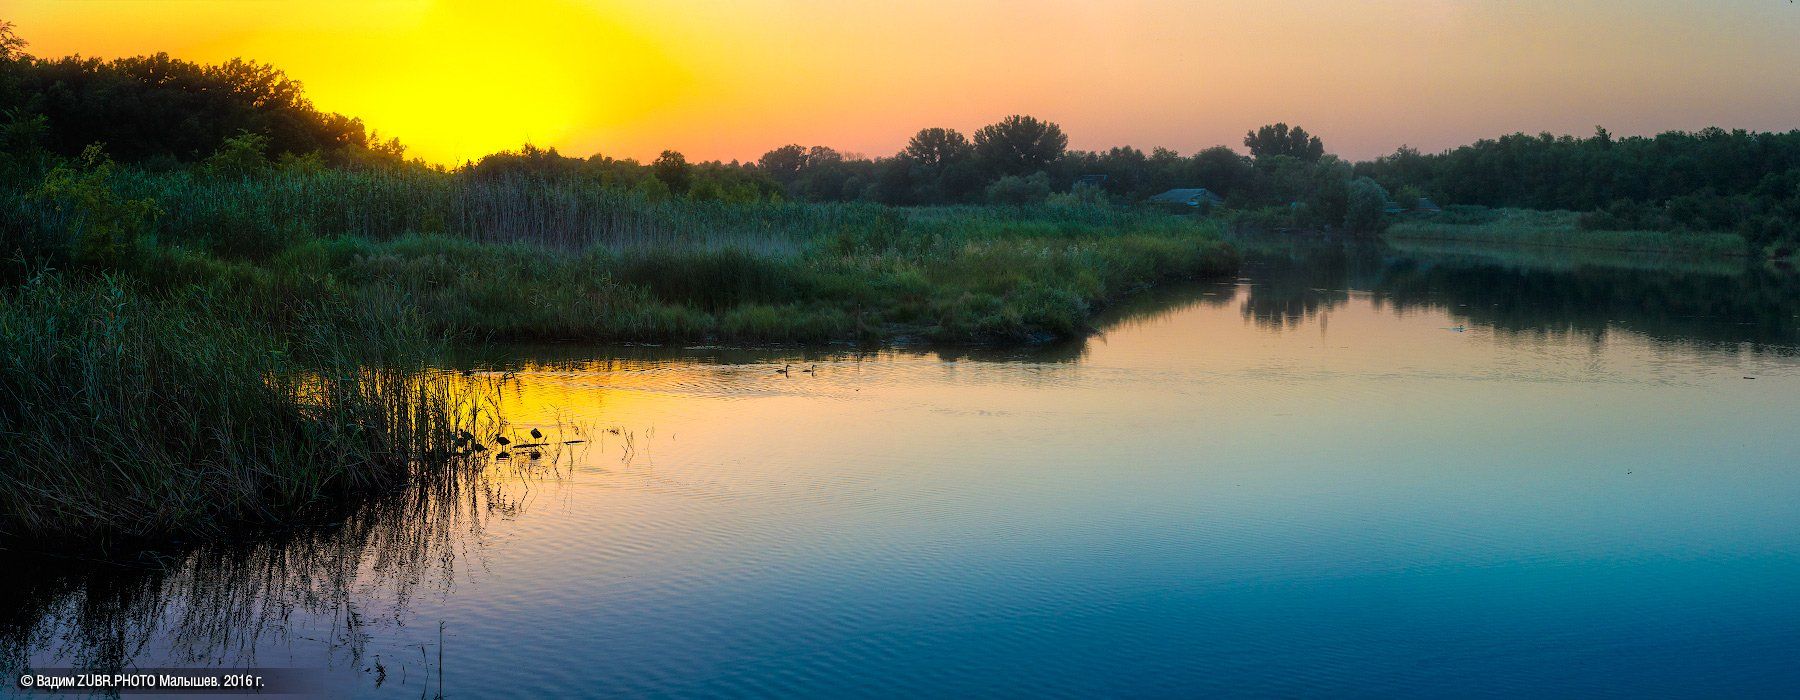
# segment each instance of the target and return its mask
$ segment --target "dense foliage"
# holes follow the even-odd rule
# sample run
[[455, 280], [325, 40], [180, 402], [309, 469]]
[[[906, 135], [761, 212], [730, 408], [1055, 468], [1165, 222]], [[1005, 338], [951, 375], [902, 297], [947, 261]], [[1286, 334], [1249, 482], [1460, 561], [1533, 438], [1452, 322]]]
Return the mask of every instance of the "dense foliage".
[[1670, 132], [1651, 137], [1616, 138], [1601, 128], [1591, 137], [1515, 134], [1429, 155], [1408, 148], [1356, 167], [1358, 171], [1392, 188], [1409, 187], [1455, 203], [1583, 212], [1581, 227], [1592, 230], [1665, 230], [1730, 231], [1742, 234], [1756, 248], [1800, 238], [1800, 131], [1765, 133], [1710, 128], [1695, 132]]
[[[1425, 197], [1440, 203], [1582, 212], [1579, 227], [1588, 230], [1730, 231], [1742, 235], [1757, 252], [1792, 248], [1800, 222], [1800, 131], [1781, 134], [1712, 129], [1619, 139], [1600, 129], [1592, 138], [1510, 135], [1431, 155], [1405, 148], [1373, 161], [1353, 165], [1326, 153], [1323, 141], [1300, 126], [1273, 123], [1248, 132], [1243, 141], [1249, 157], [1221, 145], [1187, 156], [1168, 149], [1070, 150], [1068, 136], [1056, 123], [1014, 114], [967, 135], [943, 126], [919, 130], [898, 154], [870, 159], [819, 146], [786, 145], [770, 150], [754, 162], [692, 162], [673, 149], [646, 163], [598, 155], [578, 159], [531, 146], [491, 155], [452, 171], [461, 181], [495, 183], [537, 179], [634, 192], [648, 199], [711, 202], [866, 202], [890, 205], [1041, 204], [1056, 196], [1134, 204], [1169, 189], [1202, 187], [1223, 198], [1240, 223], [1267, 228], [1310, 227], [1373, 233]], [[91, 159], [90, 146], [101, 144], [107, 157], [138, 171], [186, 171], [195, 179], [256, 178], [272, 172], [381, 171], [415, 179], [437, 168], [405, 161], [400, 143], [379, 140], [354, 118], [317, 111], [297, 84], [272, 67], [241, 60], [206, 66], [161, 55], [114, 60], [33, 58], [8, 25], [0, 25], [0, 179], [33, 186], [60, 161]]]

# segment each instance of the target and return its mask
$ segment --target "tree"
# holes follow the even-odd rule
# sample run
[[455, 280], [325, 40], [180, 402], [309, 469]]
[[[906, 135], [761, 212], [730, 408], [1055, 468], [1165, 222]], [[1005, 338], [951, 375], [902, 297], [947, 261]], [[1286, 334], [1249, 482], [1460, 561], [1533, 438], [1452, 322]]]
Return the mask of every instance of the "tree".
[[1345, 229], [1353, 233], [1374, 233], [1380, 230], [1384, 222], [1385, 213], [1389, 200], [1388, 192], [1372, 178], [1360, 177], [1351, 182], [1348, 187], [1344, 223]]
[[24, 52], [24, 47], [28, 45], [27, 41], [17, 36], [16, 27], [13, 23], [0, 19], [0, 62], [4, 62], [29, 58]]
[[1057, 124], [1022, 115], [1012, 115], [994, 124], [986, 126], [976, 132], [973, 140], [975, 153], [989, 171], [1003, 175], [1023, 175], [1042, 171], [1064, 154], [1068, 139]]
[[1255, 170], [1251, 162], [1237, 152], [1225, 146], [1216, 146], [1194, 154], [1191, 167], [1194, 184], [1205, 187], [1227, 199], [1234, 199], [1251, 185], [1255, 176]]
[[1246, 135], [1244, 145], [1250, 149], [1252, 156], [1259, 159], [1272, 156], [1283, 155], [1290, 156], [1308, 162], [1316, 162], [1324, 155], [1324, 148], [1321, 140], [1299, 127], [1290, 127], [1283, 122], [1272, 125], [1267, 125]]
[[676, 194], [682, 194], [686, 193], [691, 183], [692, 175], [692, 169], [681, 152], [665, 149], [651, 165], [654, 176]]
[[806, 148], [797, 144], [789, 144], [766, 152], [758, 161], [758, 167], [778, 182], [785, 186], [797, 179], [808, 164], [808, 157]]
[[159, 54], [106, 61], [76, 57], [43, 60], [26, 55], [11, 23], [0, 23], [0, 114], [43, 115], [49, 127], [42, 144], [49, 152], [67, 157], [77, 156], [89, 143], [106, 142], [108, 153], [122, 163], [201, 161], [244, 130], [268, 138], [267, 156], [302, 155], [316, 151], [333, 164], [353, 163], [370, 150], [369, 135], [359, 120], [317, 110], [304, 96], [301, 84], [270, 66], [236, 58], [217, 65], [202, 65]]
[[901, 154], [915, 163], [932, 171], [936, 171], [965, 160], [973, 154], [975, 148], [964, 135], [954, 129], [940, 128], [923, 128], [913, 136]]

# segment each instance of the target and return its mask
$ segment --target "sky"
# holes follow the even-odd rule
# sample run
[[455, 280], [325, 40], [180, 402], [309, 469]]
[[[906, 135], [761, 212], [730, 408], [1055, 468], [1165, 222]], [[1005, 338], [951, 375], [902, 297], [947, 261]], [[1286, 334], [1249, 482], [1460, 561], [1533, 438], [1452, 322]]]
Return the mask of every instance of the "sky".
[[892, 155], [921, 127], [946, 126], [969, 132], [1009, 114], [1026, 113], [1061, 124], [1074, 148], [1167, 147], [1188, 153], [1219, 144], [1239, 147], [1246, 130], [1281, 120], [1321, 135], [1329, 152], [1362, 160], [1408, 145], [1430, 152], [1514, 131], [1589, 134], [1599, 124], [1620, 135], [1717, 126], [1784, 131], [1800, 127], [1800, 4], [1782, 0], [1165, 0], [915, 0], [889, 3], [836, 0], [430, 0], [290, 1], [0, 0], [0, 17], [12, 21], [34, 55], [113, 57], [159, 52], [206, 63], [241, 56], [276, 65], [303, 82], [317, 107], [354, 116], [429, 161], [451, 164], [528, 142], [570, 154], [649, 158], [670, 147], [694, 159], [751, 159], [782, 144], [825, 145], [868, 156]]

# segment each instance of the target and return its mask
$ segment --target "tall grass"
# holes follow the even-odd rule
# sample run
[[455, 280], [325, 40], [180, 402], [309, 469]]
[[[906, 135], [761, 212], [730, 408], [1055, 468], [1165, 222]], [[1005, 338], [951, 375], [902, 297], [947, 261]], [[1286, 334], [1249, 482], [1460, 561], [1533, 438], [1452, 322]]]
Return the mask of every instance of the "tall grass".
[[[122, 248], [112, 234], [101, 248], [76, 240], [65, 247], [108, 251], [100, 265], [164, 290], [199, 284], [229, 295], [267, 299], [277, 315], [294, 300], [345, 299], [358, 306], [408, 308], [434, 330], [473, 340], [717, 340], [733, 342], [880, 341], [906, 335], [946, 341], [1007, 342], [1079, 335], [1092, 311], [1117, 296], [1165, 278], [1225, 274], [1236, 265], [1213, 225], [1187, 217], [1101, 206], [895, 208], [856, 204], [731, 203], [653, 198], [638, 191], [605, 188], [577, 178], [480, 178], [467, 173], [323, 171], [222, 178], [190, 172], [152, 173], [126, 169], [80, 180], [83, 196], [125, 212], [140, 202], [154, 202], [155, 218], [115, 216], [139, 229], [136, 245]], [[81, 208], [30, 197], [14, 208], [29, 231], [53, 230]]]
[[520, 176], [484, 177], [463, 173], [323, 170], [312, 172], [277, 171], [258, 176], [212, 177], [188, 171], [161, 173], [126, 171], [114, 177], [116, 189], [129, 198], [149, 197], [164, 207], [158, 231], [166, 242], [201, 242], [216, 247], [274, 250], [303, 236], [344, 237], [383, 240], [407, 234], [442, 234], [481, 243], [529, 243], [566, 251], [592, 248], [705, 247], [760, 245], [779, 247], [787, 242], [866, 223], [879, 216], [880, 206], [851, 204], [731, 203], [651, 196], [635, 190], [605, 187], [583, 179]]
[[[711, 340], [752, 343], [875, 342], [910, 337], [961, 342], [1040, 341], [1083, 334], [1098, 307], [1163, 279], [1229, 274], [1237, 260], [1214, 226], [1191, 218], [1097, 206], [895, 208], [849, 204], [722, 203], [652, 197], [571, 178], [488, 178], [437, 172], [277, 171], [247, 178], [115, 169], [95, 152], [78, 164], [57, 168], [35, 191], [1, 197], [0, 252], [8, 253], [0, 306], [0, 537], [120, 540], [228, 532], [244, 523], [289, 523], [339, 515], [361, 499], [469, 461], [461, 432], [478, 433], [493, 419], [480, 384], [425, 369], [442, 340]], [[73, 271], [31, 274], [48, 264]]]
[[[602, 247], [566, 254], [526, 244], [483, 245], [441, 236], [407, 236], [385, 241], [340, 238], [297, 245], [262, 266], [235, 268], [267, 298], [324, 296], [371, 301], [368, 306], [410, 309], [432, 329], [471, 340], [543, 340], [787, 342], [882, 341], [905, 335], [956, 342], [1008, 342], [1082, 335], [1094, 310], [1115, 298], [1167, 278], [1215, 276], [1235, 270], [1236, 256], [1207, 226], [1190, 221], [1119, 221], [1115, 228], [1062, 223], [1050, 218], [1008, 222], [892, 218], [886, 222], [793, 241], [791, 249], [687, 246], [618, 249]], [[160, 276], [182, 268], [181, 264], [158, 264]]]
[[[369, 313], [324, 301], [296, 313], [307, 320], [279, 333], [238, 301], [146, 294], [117, 279], [73, 280], [57, 275], [41, 275], [0, 295], [0, 486], [0, 537], [47, 542], [66, 540], [102, 543], [183, 535], [223, 535], [244, 524], [288, 524], [333, 516], [360, 498], [407, 483], [426, 471], [453, 468], [460, 430], [474, 432], [494, 419], [480, 384], [421, 370], [428, 337], [398, 325], [366, 322]], [[394, 357], [413, 357], [412, 365], [387, 362]], [[361, 351], [378, 346], [384, 358]]]

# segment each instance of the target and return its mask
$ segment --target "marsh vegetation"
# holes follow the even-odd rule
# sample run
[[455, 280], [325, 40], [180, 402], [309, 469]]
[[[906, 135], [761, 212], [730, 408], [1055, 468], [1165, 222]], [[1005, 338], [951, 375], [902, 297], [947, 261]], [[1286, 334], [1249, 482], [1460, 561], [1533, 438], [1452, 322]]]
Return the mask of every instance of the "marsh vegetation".
[[[1799, 197], [1792, 135], [1712, 132], [1644, 140], [1500, 139], [1433, 157], [1404, 151], [1367, 164], [1340, 160], [1306, 129], [1276, 123], [1245, 134], [1246, 155], [1222, 146], [1185, 156], [1169, 149], [1072, 150], [1059, 124], [1014, 114], [972, 132], [923, 128], [893, 157], [857, 158], [823, 146], [780, 145], [751, 162], [693, 162], [672, 149], [647, 162], [601, 155], [579, 158], [528, 145], [451, 167], [419, 162], [351, 117], [319, 111], [279, 69], [243, 60], [205, 66], [161, 55], [113, 60], [32, 57], [7, 23], [0, 23], [0, 415], [0, 534], [117, 541], [226, 534], [245, 525], [330, 520], [363, 495], [398, 488], [469, 455], [468, 437], [493, 427], [481, 382], [430, 371], [431, 359], [458, 345], [530, 341], [868, 345], [901, 342], [1007, 345], [1083, 337], [1107, 304], [1166, 280], [1225, 278], [1239, 265], [1223, 229], [1304, 227], [1373, 235], [1433, 197], [1453, 206], [1431, 223], [1402, 223], [1391, 234], [1537, 243], [1580, 239], [1583, 247], [1656, 247], [1707, 255], [1783, 255]], [[1540, 157], [1623, 173], [1576, 189], [1572, 175], [1502, 167]], [[1565, 207], [1586, 215], [1504, 211], [1487, 221], [1454, 224], [1459, 204]], [[1217, 201], [1166, 209], [1141, 204], [1151, 193], [1195, 185], [1210, 189]], [[1507, 176], [1555, 184], [1545, 189], [1464, 186]], [[1643, 180], [1668, 163], [1683, 179]]]

